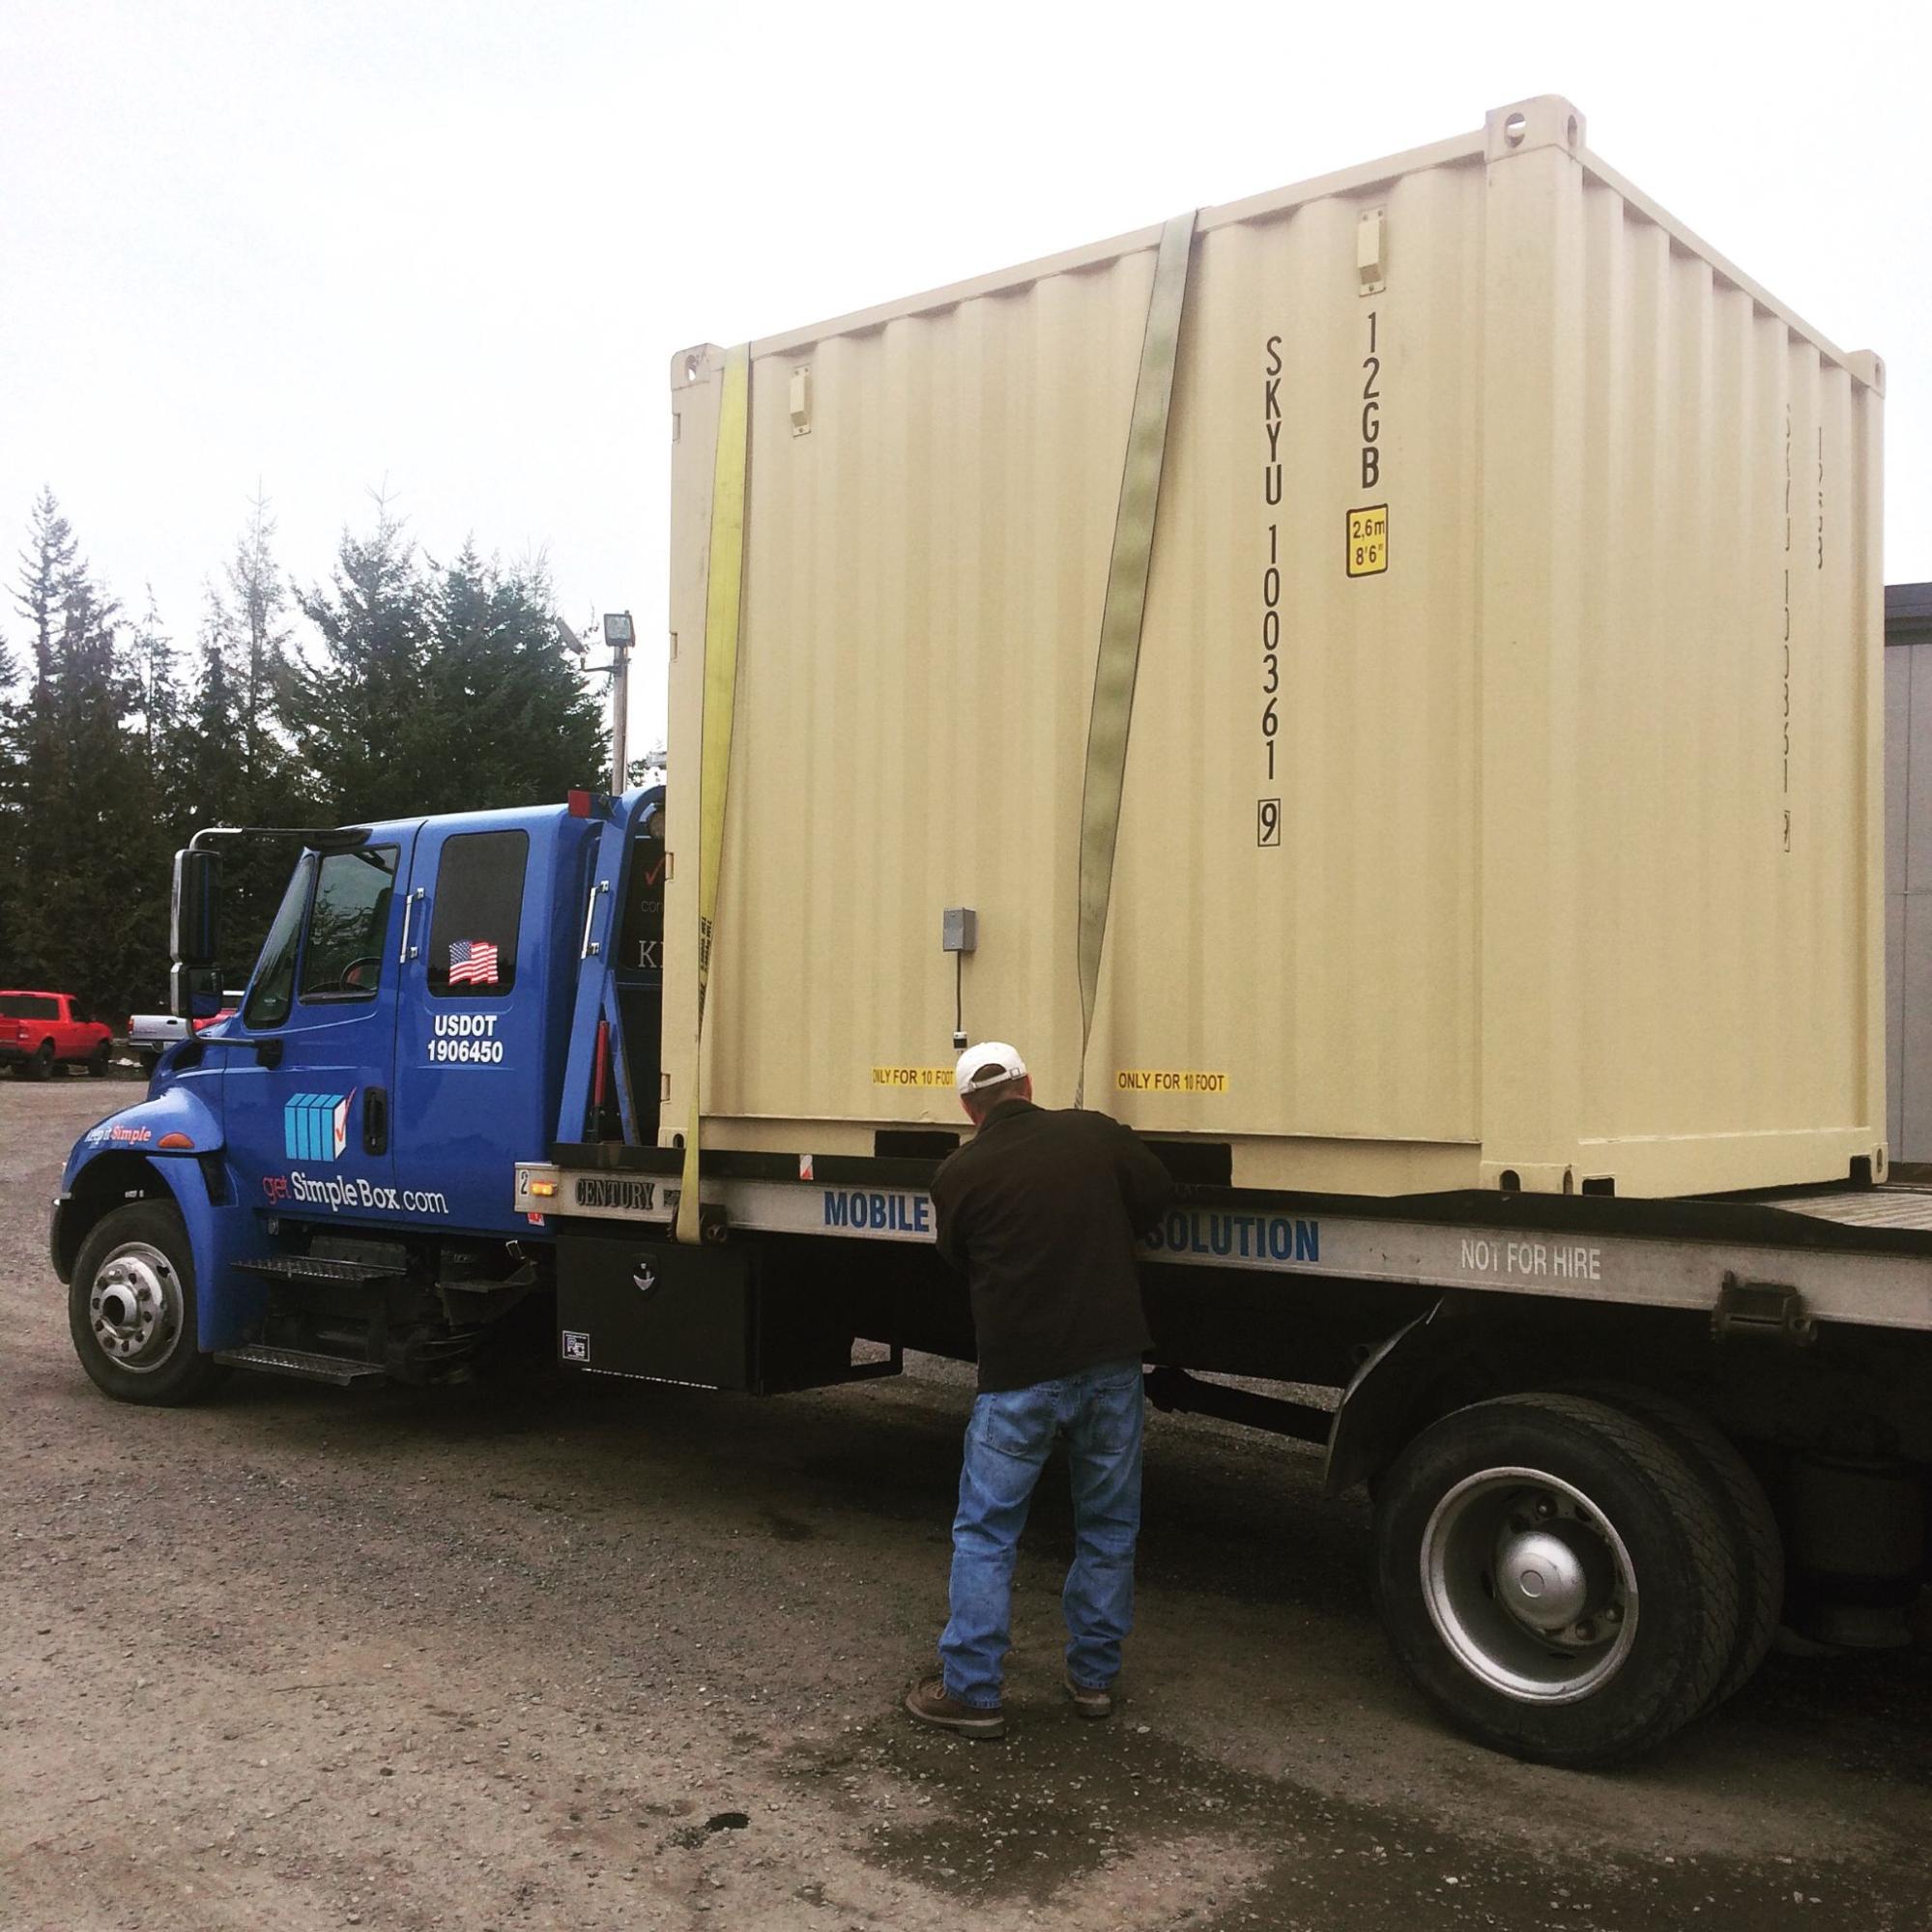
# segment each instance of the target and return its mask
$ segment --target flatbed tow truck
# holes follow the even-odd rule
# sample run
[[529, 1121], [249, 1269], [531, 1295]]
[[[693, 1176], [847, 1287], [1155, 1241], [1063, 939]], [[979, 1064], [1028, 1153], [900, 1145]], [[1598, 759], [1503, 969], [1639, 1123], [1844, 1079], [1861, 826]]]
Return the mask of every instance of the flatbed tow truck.
[[[278, 834], [298, 849], [288, 892], [238, 1011], [196, 1034], [190, 1020], [218, 997], [216, 851], [245, 832], [206, 833], [176, 862], [176, 1014], [146, 1024], [170, 1037], [146, 1099], [88, 1130], [70, 1156], [50, 1237], [81, 1364], [111, 1397], [158, 1404], [205, 1397], [232, 1368], [330, 1381], [437, 1381], [494, 1350], [535, 1346], [570, 1372], [669, 1382], [776, 1395], [897, 1372], [908, 1349], [971, 1359], [965, 1285], [937, 1260], [928, 1190], [942, 1145], [880, 1137], [879, 1155], [706, 1150], [680, 1241], [686, 1150], [661, 1115], [662, 790], [536, 809]], [[1491, 1745], [1555, 1764], [1597, 1765], [1648, 1748], [1748, 1678], [1783, 1619], [1838, 1645], [1899, 1645], [1925, 1571], [1926, 1477], [1932, 1465], [1932, 1188], [1892, 1182], [1673, 1200], [1489, 1192], [1378, 1199], [1235, 1191], [1199, 1144], [1150, 1138], [1180, 1187], [1145, 1255], [1150, 1399], [1313, 1444], [1329, 1489], [1372, 1489], [1378, 1603], [1399, 1657], [1448, 1716]]]

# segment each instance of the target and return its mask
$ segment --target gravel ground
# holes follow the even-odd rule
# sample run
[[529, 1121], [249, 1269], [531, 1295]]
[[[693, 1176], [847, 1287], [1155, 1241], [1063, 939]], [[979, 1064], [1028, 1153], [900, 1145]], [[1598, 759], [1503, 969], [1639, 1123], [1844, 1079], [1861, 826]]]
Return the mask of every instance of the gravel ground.
[[538, 1380], [527, 1389], [345, 1392], [244, 1376], [197, 1410], [143, 1412], [100, 1398], [74, 1363], [44, 1246], [45, 1209], [71, 1139], [130, 1089], [0, 1083], [0, 1927], [15, 1929], [401, 1927], [1059, 1928], [1399, 1932], [1440, 1926], [1923, 1928], [1932, 1924], [1932, 1655], [1773, 1662], [1734, 1702], [1640, 1769], [1585, 1776], [1510, 1763], [1446, 1733], [1394, 1670], [1370, 1613], [1366, 1510], [1320, 1499], [1304, 1455], [1208, 1422], [1151, 1422], [1139, 1609], [1121, 1715], [1106, 1727], [1079, 1721], [1057, 1694], [1057, 1586], [1070, 1538], [1064, 1497], [1045, 1489], [1020, 1571], [1007, 1743], [969, 1745], [919, 1731], [897, 1709], [942, 1619], [949, 1514], [969, 1384], [955, 1367], [918, 1359], [899, 1381], [766, 1401], [633, 1385]]

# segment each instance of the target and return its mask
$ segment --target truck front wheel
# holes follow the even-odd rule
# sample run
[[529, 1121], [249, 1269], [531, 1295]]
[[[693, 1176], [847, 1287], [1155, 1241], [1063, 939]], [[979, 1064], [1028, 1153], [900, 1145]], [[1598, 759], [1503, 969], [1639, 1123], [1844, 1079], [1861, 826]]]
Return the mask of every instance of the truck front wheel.
[[1731, 1658], [1740, 1611], [1740, 1577], [1729, 1536], [1709, 1485], [1665, 1434], [1614, 1405], [1578, 1397], [1529, 1394], [1483, 1402], [1443, 1417], [1406, 1446], [1379, 1486], [1376, 1519], [1378, 1605], [1399, 1658], [1423, 1692], [1456, 1724], [1490, 1746], [1535, 1761], [1579, 1768], [1613, 1762], [1656, 1745], [1703, 1708]]
[[200, 1399], [223, 1376], [221, 1367], [198, 1349], [194, 1273], [190, 1247], [182, 1218], [171, 1202], [138, 1201], [114, 1209], [92, 1229], [79, 1250], [70, 1286], [70, 1329], [82, 1368], [102, 1391], [119, 1400], [151, 1405], [182, 1405]]

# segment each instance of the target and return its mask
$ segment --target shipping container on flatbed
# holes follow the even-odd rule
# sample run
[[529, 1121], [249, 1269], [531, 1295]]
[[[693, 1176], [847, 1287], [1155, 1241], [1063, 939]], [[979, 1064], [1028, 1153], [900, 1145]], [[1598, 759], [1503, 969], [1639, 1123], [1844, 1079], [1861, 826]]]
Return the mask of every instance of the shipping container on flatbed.
[[[701, 1040], [706, 1147], [871, 1155], [922, 1124], [953, 1130], [953, 1028], [1022, 1042], [1049, 1105], [1082, 1096], [1154, 1137], [1202, 1142], [1202, 1171], [1239, 1187], [1382, 1196], [1477, 1187], [1669, 1196], [1885, 1171], [1882, 818], [1881, 362], [1840, 351], [1598, 159], [1570, 102], [1548, 96], [1493, 111], [1478, 132], [1194, 217], [1095, 1007], [1085, 1025], [1079, 966], [1082, 816], [1102, 625], [1163, 230], [1158, 227], [751, 344], [745, 447], [720, 437], [727, 357], [706, 346], [674, 360], [671, 735], [688, 747], [703, 735], [708, 622], [736, 616], [729, 761], [676, 774], [666, 902], [665, 1142], [683, 1128], [700, 1061], [700, 874], [721, 868]], [[740, 597], [731, 588], [715, 496], [735, 470], [745, 476]], [[977, 911], [976, 951], [941, 951], [947, 907]]]

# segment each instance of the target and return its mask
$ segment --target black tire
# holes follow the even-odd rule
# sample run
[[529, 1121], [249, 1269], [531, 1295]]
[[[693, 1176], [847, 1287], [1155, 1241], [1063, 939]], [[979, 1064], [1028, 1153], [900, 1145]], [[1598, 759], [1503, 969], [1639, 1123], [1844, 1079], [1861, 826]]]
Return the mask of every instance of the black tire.
[[[1665, 1435], [1610, 1403], [1567, 1395], [1525, 1394], [1480, 1403], [1444, 1417], [1410, 1442], [1384, 1477], [1376, 1506], [1377, 1604], [1399, 1658], [1426, 1696], [1459, 1727], [1490, 1746], [1532, 1761], [1575, 1768], [1604, 1765], [1652, 1749], [1704, 1707], [1730, 1659], [1740, 1618], [1738, 1577], [1728, 1526], [1710, 1485]], [[1561, 1636], [1532, 1629], [1508, 1604], [1528, 1605], [1531, 1584], [1557, 1602], [1573, 1586], [1580, 1608]], [[1520, 1557], [1515, 1588], [1498, 1589], [1503, 1548], [1560, 1544], [1563, 1563], [1540, 1566]]]
[[110, 1065], [111, 1042], [101, 1042], [85, 1062], [87, 1075], [93, 1079], [103, 1079], [107, 1077]]
[[225, 1370], [198, 1347], [197, 1305], [191, 1250], [181, 1215], [171, 1202], [140, 1201], [119, 1207], [102, 1218], [81, 1244], [69, 1290], [70, 1333], [84, 1370], [100, 1389], [116, 1399], [144, 1405], [178, 1406], [202, 1399], [223, 1378]]
[[37, 1081], [43, 1081], [49, 1078], [54, 1064], [54, 1047], [51, 1040], [44, 1040], [22, 1065], [20, 1070], [23, 1078]]
[[1785, 1553], [1775, 1514], [1762, 1484], [1733, 1443], [1706, 1417], [1677, 1399], [1636, 1385], [1603, 1384], [1577, 1390], [1617, 1406], [1654, 1427], [1675, 1445], [1715, 1492], [1731, 1537], [1734, 1560], [1740, 1575], [1740, 1619], [1731, 1653], [1705, 1708], [1713, 1709], [1727, 1700], [1754, 1675], [1772, 1647], [1781, 1617], [1786, 1582]]

